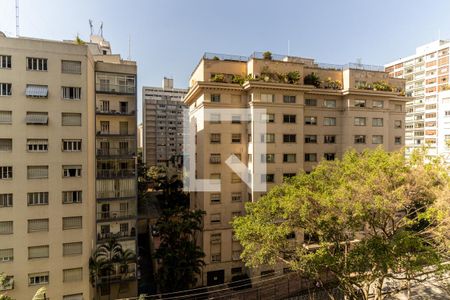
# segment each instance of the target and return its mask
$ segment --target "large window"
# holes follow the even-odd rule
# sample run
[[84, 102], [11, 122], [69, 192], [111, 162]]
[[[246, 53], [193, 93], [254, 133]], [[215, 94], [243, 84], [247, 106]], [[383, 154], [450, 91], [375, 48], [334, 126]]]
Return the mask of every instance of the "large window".
[[62, 87], [62, 93], [63, 99], [75, 100], [79, 100], [81, 97], [81, 88], [77, 87]]
[[283, 123], [296, 123], [296, 115], [283, 115]]
[[372, 103], [372, 107], [375, 108], [383, 108], [384, 106], [384, 102], [380, 100], [373, 100]]
[[332, 108], [336, 108], [336, 100], [324, 100], [323, 105], [325, 106], [323, 107]]
[[74, 140], [70, 139], [70, 140], [63, 139], [62, 142], [62, 150], [65, 152], [77, 152], [81, 151], [81, 147], [82, 141], [78, 139]]
[[304, 119], [304, 124], [307, 125], [317, 125], [317, 117], [310, 116], [306, 116]]
[[62, 194], [62, 203], [64, 204], [81, 203], [82, 201], [82, 191], [63, 191]]
[[63, 282], [74, 282], [81, 281], [82, 279], [82, 268], [80, 267], [81, 268], [64, 269], [63, 272]]
[[47, 59], [45, 58], [35, 58], [27, 57], [27, 70], [42, 71], [47, 71]]
[[10, 96], [12, 93], [12, 84], [10, 83], [0, 83], [0, 96]]
[[296, 103], [296, 96], [294, 95], [284, 95], [283, 98], [283, 102], [286, 103]]
[[26, 123], [29, 125], [48, 125], [49, 118], [48, 117], [48, 113], [46, 112], [27, 112], [26, 119]]
[[354, 100], [354, 107], [359, 107], [361, 108], [366, 107], [366, 100]]
[[364, 117], [355, 117], [354, 120], [354, 125], [357, 126], [366, 126], [366, 118]]
[[270, 163], [275, 163], [275, 154], [271, 153], [267, 153], [269, 154], [261, 154], [261, 162]]
[[68, 177], [81, 177], [81, 173], [82, 169], [81, 165], [64, 165], [63, 168], [63, 177], [67, 178]]
[[4, 193], [0, 194], [0, 208], [5, 207], [12, 207], [13, 205], [13, 194], [11, 193]]
[[61, 65], [61, 71], [62, 73], [71, 74], [81, 74], [81, 61], [74, 61], [62, 60]]
[[274, 183], [275, 175], [273, 174], [262, 174], [261, 177], [261, 182], [272, 183]]
[[327, 144], [332, 144], [336, 143], [336, 136], [334, 135], [325, 135], [324, 138], [324, 143]]
[[261, 137], [261, 142], [264, 143], [275, 143], [275, 134], [271, 133], [266, 133], [268, 134], [262, 134]]
[[48, 284], [49, 282], [49, 272], [44, 272], [40, 273], [36, 273], [30, 274], [28, 276], [28, 281], [29, 285], [39, 285]]
[[215, 194], [211, 194], [210, 198], [210, 202], [213, 204], [216, 203], [220, 203], [221, 201], [221, 194], [219, 193], [213, 193]]
[[221, 95], [219, 94], [211, 94], [211, 102], [218, 103], [221, 101]]
[[48, 139], [28, 139], [27, 142], [27, 151], [30, 152], [47, 152], [48, 150]]
[[357, 144], [365, 144], [366, 142], [366, 136], [364, 135], [355, 135], [354, 138], [354, 143]]
[[383, 144], [383, 136], [381, 135], [373, 135], [372, 138], [372, 144]]
[[30, 179], [43, 179], [48, 178], [48, 166], [28, 166], [27, 169], [27, 178]]
[[317, 143], [317, 135], [305, 135], [304, 140], [305, 143]]
[[0, 152], [11, 152], [12, 150], [12, 139], [8, 139], [0, 138]]
[[231, 139], [231, 143], [241, 143], [241, 134], [232, 134]]
[[10, 55], [0, 55], [0, 69], [11, 69], [12, 65], [12, 60]]
[[283, 162], [286, 163], [295, 163], [296, 161], [296, 154], [290, 153], [292, 154], [283, 154]]
[[78, 216], [74, 217], [63, 217], [63, 230], [77, 229], [81, 229], [82, 227], [82, 218], [81, 216]]
[[27, 194], [27, 200], [28, 206], [44, 205], [48, 205], [49, 197], [49, 193], [47, 192], [32, 192]]
[[305, 99], [305, 106], [317, 106], [317, 99]]
[[267, 114], [265, 114], [261, 115], [262, 121], [266, 122], [267, 123], [274, 123], [275, 121], [275, 114], [271, 113]]
[[13, 261], [14, 256], [14, 252], [13, 248], [3, 248], [5, 249], [0, 249], [0, 263], [4, 262]]
[[13, 175], [13, 171], [12, 166], [0, 166], [0, 179], [12, 179]]
[[316, 162], [317, 160], [317, 154], [315, 153], [305, 153], [304, 158], [305, 162]]
[[372, 126], [375, 127], [383, 127], [383, 118], [373, 118], [372, 121]]
[[36, 98], [47, 98], [48, 96], [48, 86], [46, 85], [40, 85], [28, 84], [26, 88], [26, 92], [25, 92], [27, 97]]
[[283, 137], [283, 142], [286, 143], [296, 143], [296, 135], [294, 134], [284, 134]]
[[334, 117], [324, 117], [324, 126], [336, 126], [336, 118]]

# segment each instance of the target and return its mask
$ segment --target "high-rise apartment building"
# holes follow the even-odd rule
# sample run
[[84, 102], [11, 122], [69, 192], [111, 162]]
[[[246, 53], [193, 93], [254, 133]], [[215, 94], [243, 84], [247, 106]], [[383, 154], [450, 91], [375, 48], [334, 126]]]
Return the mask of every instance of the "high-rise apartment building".
[[[10, 38], [0, 35], [0, 272], [8, 278], [5, 288], [8, 295], [15, 299], [30, 299], [41, 286], [48, 287], [46, 296], [52, 299], [92, 299], [94, 291], [89, 281], [89, 258], [97, 245], [105, 241], [108, 232], [104, 225], [110, 225], [109, 234], [117, 234], [118, 241], [135, 250], [133, 227], [135, 223], [135, 165], [134, 161], [136, 116], [136, 89], [135, 85], [136, 67], [135, 62], [125, 62], [105, 50], [105, 41], [95, 37], [91, 43], [62, 42], [28, 38]], [[97, 108], [102, 100], [109, 100], [116, 114], [101, 113]], [[130, 279], [135, 277], [122, 273], [109, 277], [109, 282], [114, 283], [119, 278]], [[124, 293], [120, 294], [118, 288], [114, 291], [117, 295], [136, 295], [132, 283]], [[111, 144], [110, 152], [106, 152], [102, 142], [111, 138], [119, 144]], [[107, 121], [110, 127], [109, 136], [105, 131]], [[124, 113], [126, 105], [121, 102], [128, 102], [128, 111]], [[111, 204], [109, 211], [102, 204]], [[129, 132], [124, 131], [126, 121]], [[118, 90], [111, 90], [115, 84]], [[134, 270], [132, 265], [126, 271]]]
[[438, 124], [448, 123], [450, 116], [445, 115], [446, 97], [439, 97], [442, 92], [450, 89], [449, 82], [450, 69], [449, 68], [449, 57], [450, 41], [439, 40], [434, 42], [418, 47], [415, 54], [397, 60], [385, 65], [385, 69], [391, 77], [404, 78], [406, 81], [406, 95], [412, 96], [411, 100], [407, 104], [405, 145], [408, 154], [415, 148], [426, 145], [428, 148], [428, 155], [432, 156], [441, 155], [448, 155], [450, 150], [446, 145], [446, 136], [450, 135], [449, 126], [441, 126]]
[[143, 103], [143, 123], [144, 135], [143, 146], [144, 162], [149, 166], [166, 166], [169, 160], [178, 161], [183, 152], [183, 129], [182, 114], [184, 106], [182, 100], [188, 90], [173, 88], [173, 79], [167, 78], [163, 78], [162, 87], [148, 87], [144, 86], [142, 91]]
[[[389, 151], [400, 149], [404, 143], [404, 122], [406, 97], [400, 95], [404, 88], [404, 80], [389, 77], [382, 67], [377, 67], [351, 64], [346, 66], [318, 64], [311, 59], [273, 55], [265, 60], [259, 52], [249, 57], [213, 54], [205, 54], [192, 74], [189, 91], [183, 101], [189, 106], [190, 119], [195, 121], [195, 153], [188, 153], [190, 160], [195, 159], [196, 174], [189, 174], [191, 179], [220, 179], [221, 189], [216, 192], [191, 191], [191, 207], [206, 211], [202, 233], [198, 240], [207, 257], [200, 284], [213, 285], [230, 281], [233, 276], [246, 271], [240, 259], [241, 245], [234, 239], [230, 221], [235, 217], [244, 213], [244, 202], [256, 201], [266, 192], [258, 192], [245, 184], [224, 162], [233, 154], [248, 166], [250, 182], [266, 183], [269, 189], [302, 170], [309, 171], [321, 160], [333, 160], [340, 157], [348, 149], [361, 150], [380, 146]], [[238, 111], [226, 122], [219, 110], [231, 109], [249, 109], [251, 116], [256, 109], [265, 109], [266, 113], [261, 117], [244, 120]], [[252, 276], [270, 274], [274, 271], [268, 267], [250, 271]], [[252, 170], [262, 162], [266, 163], [266, 173], [255, 176]], [[257, 157], [256, 141], [266, 143], [266, 153]], [[262, 136], [253, 134], [263, 121], [268, 131]], [[210, 121], [204, 121], [207, 109], [219, 109], [210, 115]], [[304, 236], [291, 236], [300, 243]]]

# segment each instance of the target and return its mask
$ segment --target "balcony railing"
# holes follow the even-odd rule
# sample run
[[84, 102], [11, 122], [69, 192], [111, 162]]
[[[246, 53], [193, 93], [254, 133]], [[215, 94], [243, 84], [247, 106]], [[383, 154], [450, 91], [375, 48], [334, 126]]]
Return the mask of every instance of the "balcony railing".
[[127, 111], [129, 110], [118, 110], [120, 111], [114, 110], [105, 110], [97, 107], [96, 109], [96, 113], [98, 114], [111, 115], [135, 115], [135, 110]]
[[119, 198], [134, 197], [137, 195], [136, 194], [135, 190], [115, 190], [111, 191], [98, 191], [96, 194], [97, 199], [104, 199]]
[[107, 148], [103, 149], [97, 149], [97, 156], [134, 156], [135, 154], [135, 152], [130, 149], [122, 148]]
[[111, 93], [126, 94], [135, 94], [136, 90], [135, 86], [118, 85], [110, 84], [97, 84], [96, 87], [96, 91], [99, 92]]
[[110, 283], [122, 281], [127, 280], [133, 280], [136, 278], [136, 274], [137, 274], [135, 265], [134, 264], [130, 266], [129, 265], [127, 270], [114, 270], [108, 275], [99, 277], [98, 279], [102, 282], [100, 283]]
[[127, 177], [131, 177], [135, 176], [136, 173], [134, 169], [124, 169], [120, 170], [112, 169], [98, 169], [97, 172], [97, 178], [110, 178]]
[[120, 132], [102, 131], [97, 131], [97, 135], [102, 136], [134, 136], [135, 134], [135, 133], [127, 131]]
[[132, 238], [136, 236], [135, 230], [133, 227], [131, 230], [126, 232], [124, 231], [120, 231], [116, 233], [98, 233], [97, 239], [98, 241], [102, 241], [112, 239], [123, 239]]
[[109, 220], [124, 219], [128, 219], [136, 217], [136, 213], [128, 210], [129, 211], [109, 211], [101, 212], [97, 213], [97, 220], [103, 220], [101, 221]]

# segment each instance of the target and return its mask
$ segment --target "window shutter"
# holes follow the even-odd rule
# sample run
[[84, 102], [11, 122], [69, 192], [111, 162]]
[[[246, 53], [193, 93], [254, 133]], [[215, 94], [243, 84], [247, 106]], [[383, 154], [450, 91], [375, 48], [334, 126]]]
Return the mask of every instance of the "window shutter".
[[9, 261], [13, 260], [13, 248], [8, 248], [6, 249], [0, 249], [0, 263], [5, 261]]
[[12, 151], [12, 139], [0, 139], [0, 151]]
[[1, 221], [0, 224], [0, 235], [3, 234], [12, 234], [13, 232], [13, 221]]
[[82, 254], [82, 242], [74, 242], [72, 243], [64, 243], [63, 246], [63, 256], [78, 255]]
[[26, 96], [29, 97], [36, 97], [40, 98], [44, 97], [48, 97], [48, 86], [36, 85], [27, 85], [26, 90]]
[[27, 112], [26, 119], [26, 123], [29, 124], [39, 124], [43, 125], [48, 124], [48, 113], [44, 112]]
[[82, 279], [82, 268], [75, 268], [71, 269], [64, 269], [63, 272], [63, 282], [68, 282], [81, 281]]
[[79, 113], [62, 113], [62, 126], [81, 126], [81, 114]]
[[0, 111], [0, 123], [11, 123], [12, 121], [12, 111]]
[[48, 231], [49, 229], [49, 219], [30, 219], [32, 220], [28, 220], [28, 232], [33, 232]]
[[43, 246], [38, 246], [28, 247], [28, 257], [29, 259], [40, 258], [48, 258], [49, 256], [49, 246], [47, 245]]
[[64, 217], [63, 220], [63, 230], [74, 229], [78, 229], [82, 228], [82, 217], [80, 216], [76, 216], [78, 217]]
[[62, 63], [62, 73], [71, 74], [81, 74], [81, 62], [79, 61], [67, 61], [63, 60]]
[[48, 178], [48, 166], [28, 166], [27, 169], [27, 178], [30, 179], [39, 179]]

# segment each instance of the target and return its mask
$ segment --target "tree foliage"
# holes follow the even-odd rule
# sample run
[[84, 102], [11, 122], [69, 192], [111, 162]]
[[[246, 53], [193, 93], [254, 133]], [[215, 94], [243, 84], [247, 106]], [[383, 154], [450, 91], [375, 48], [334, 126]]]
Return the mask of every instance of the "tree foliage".
[[[443, 262], [449, 254], [449, 238], [450, 206], [448, 170], [437, 161], [427, 162], [422, 154], [414, 154], [408, 162], [402, 152], [388, 153], [380, 148], [361, 152], [348, 151], [341, 160], [321, 162], [310, 174], [301, 173], [281, 185], [274, 188], [257, 202], [246, 204], [247, 215], [234, 220], [233, 224], [237, 236], [244, 248], [242, 257], [249, 267], [282, 262], [311, 279], [319, 280], [324, 273], [334, 275], [346, 295], [356, 299], [368, 299], [369, 290], [376, 292], [376, 299], [382, 299], [381, 291], [387, 279], [392, 278], [409, 283], [423, 278], [425, 273], [438, 271], [444, 268]], [[307, 236], [314, 236], [319, 240], [313, 245], [309, 245], [307, 240], [297, 242], [293, 247], [285, 237], [292, 232], [303, 233]]]

